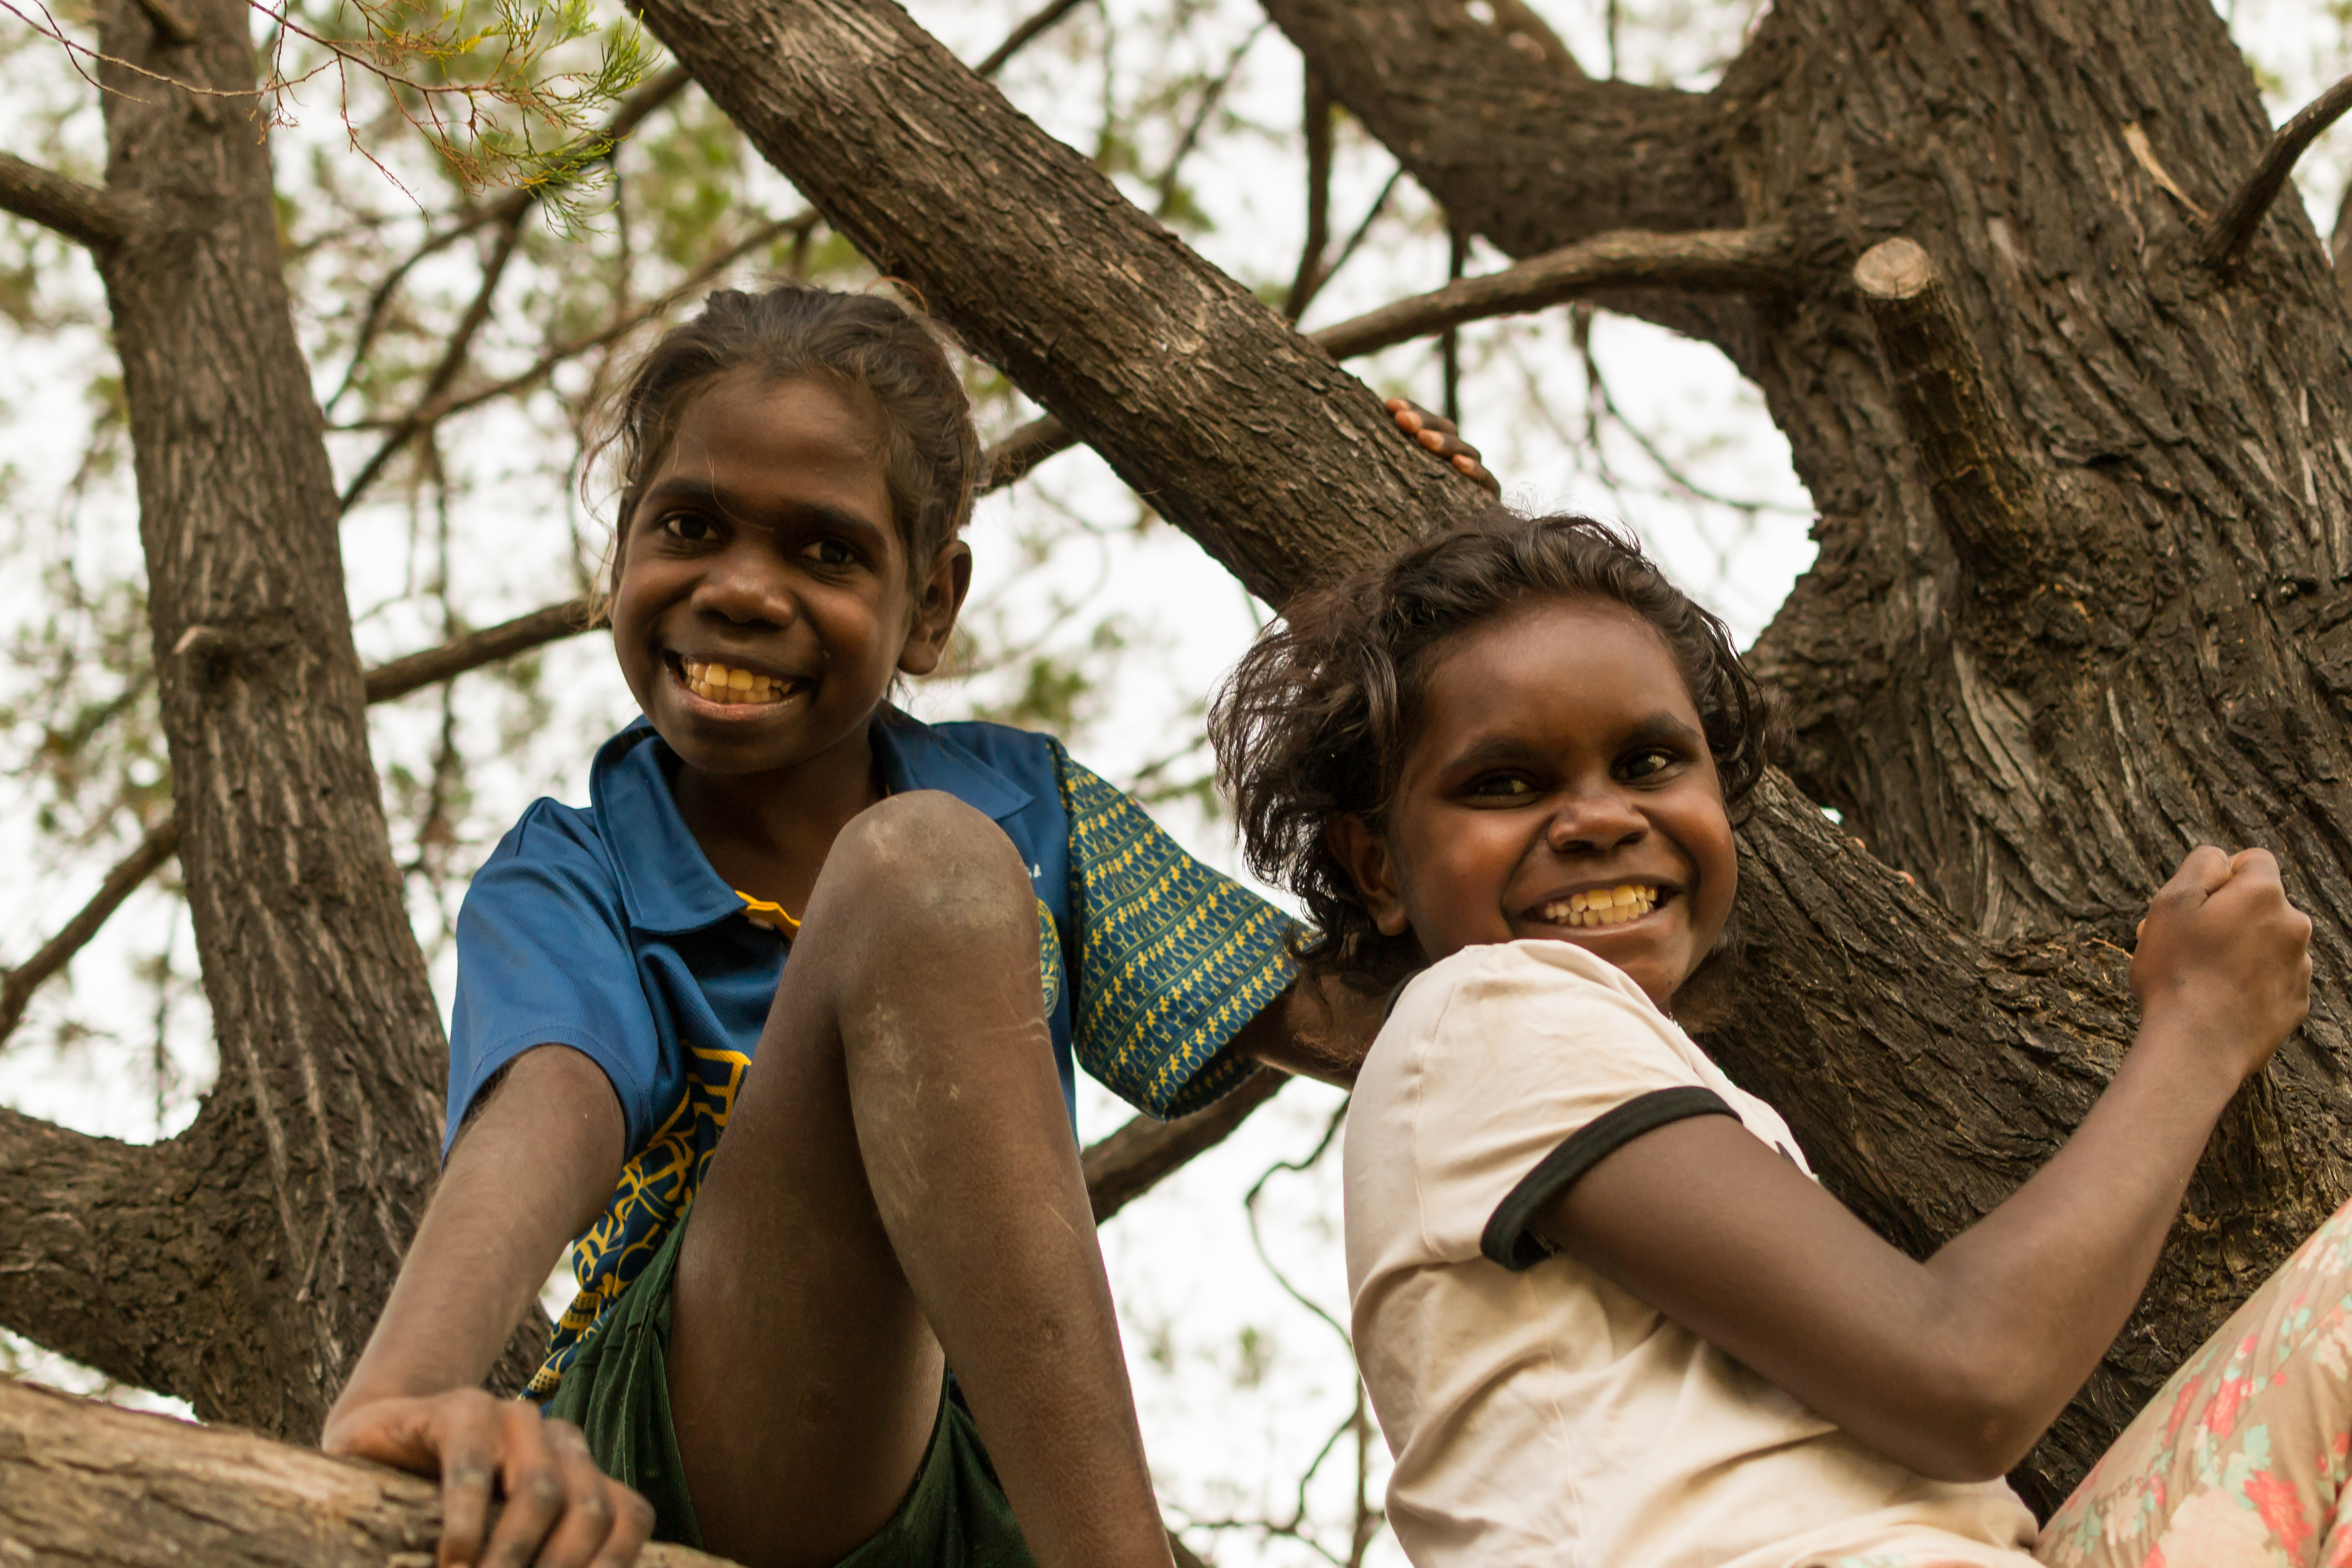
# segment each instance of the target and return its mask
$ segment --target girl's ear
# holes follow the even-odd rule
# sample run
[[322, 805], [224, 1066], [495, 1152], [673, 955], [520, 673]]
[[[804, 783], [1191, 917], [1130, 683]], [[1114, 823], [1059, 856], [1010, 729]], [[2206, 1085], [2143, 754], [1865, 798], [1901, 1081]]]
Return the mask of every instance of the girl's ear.
[[1378, 930], [1385, 936], [1402, 936], [1410, 927], [1395, 874], [1394, 861], [1384, 835], [1374, 830], [1358, 815], [1349, 814], [1333, 819], [1325, 829], [1326, 846], [1348, 870]]
[[956, 539], [941, 548], [918, 585], [911, 624], [897, 666], [901, 672], [919, 677], [930, 674], [940, 665], [971, 582], [971, 556], [969, 545]]

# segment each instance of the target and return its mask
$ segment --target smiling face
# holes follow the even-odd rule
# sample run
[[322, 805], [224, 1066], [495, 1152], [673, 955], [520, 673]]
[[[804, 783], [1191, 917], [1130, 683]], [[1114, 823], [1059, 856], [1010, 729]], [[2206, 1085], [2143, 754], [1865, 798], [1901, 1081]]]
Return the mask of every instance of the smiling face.
[[1330, 839], [1384, 934], [1412, 932], [1432, 963], [1467, 946], [1527, 939], [1561, 940], [1586, 948], [1627, 973], [1662, 1009], [1708, 952], [1728, 916], [1737, 880], [1734, 838], [1698, 712], [1664, 638], [1636, 613], [1612, 601], [1551, 598], [1534, 601], [1458, 635], [1441, 648], [1423, 685], [1420, 724], [1381, 833], [1350, 817], [1333, 824]]
[[617, 658], [639, 706], [690, 769], [736, 775], [795, 767], [847, 745], [863, 755], [865, 726], [897, 671], [923, 675], [937, 667], [969, 580], [969, 550], [952, 542], [911, 583], [905, 542], [894, 520], [886, 480], [881, 414], [866, 398], [808, 379], [779, 382], [746, 370], [721, 376], [692, 397], [666, 455], [625, 521], [611, 618]]

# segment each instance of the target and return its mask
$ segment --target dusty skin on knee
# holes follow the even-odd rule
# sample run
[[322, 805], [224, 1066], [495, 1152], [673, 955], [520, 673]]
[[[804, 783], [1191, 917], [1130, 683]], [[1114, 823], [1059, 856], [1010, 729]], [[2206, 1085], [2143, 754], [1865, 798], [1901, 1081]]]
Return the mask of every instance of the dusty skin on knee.
[[1035, 927], [1035, 899], [1020, 853], [993, 820], [944, 791], [918, 791], [891, 796], [851, 819], [835, 840], [810, 900], [808, 923], [876, 922], [899, 941], [952, 940], [998, 929], [1008, 919], [1024, 932]]

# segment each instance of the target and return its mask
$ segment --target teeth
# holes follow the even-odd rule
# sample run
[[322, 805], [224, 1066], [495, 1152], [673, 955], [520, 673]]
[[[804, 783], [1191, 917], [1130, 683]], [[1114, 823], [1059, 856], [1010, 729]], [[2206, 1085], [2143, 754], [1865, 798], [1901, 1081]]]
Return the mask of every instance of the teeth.
[[1549, 903], [1538, 911], [1545, 922], [1576, 928], [1604, 927], [1622, 923], [1643, 917], [1655, 909], [1659, 891], [1653, 886], [1628, 884], [1611, 889], [1575, 893], [1566, 900]]
[[741, 704], [777, 702], [797, 688], [799, 683], [719, 663], [682, 660], [687, 685], [695, 694], [713, 702]]

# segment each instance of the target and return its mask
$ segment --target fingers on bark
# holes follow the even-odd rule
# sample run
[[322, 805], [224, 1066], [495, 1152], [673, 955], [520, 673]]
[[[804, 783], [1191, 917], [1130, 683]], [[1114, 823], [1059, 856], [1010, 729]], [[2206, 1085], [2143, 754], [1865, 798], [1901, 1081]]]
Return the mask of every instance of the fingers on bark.
[[1980, 580], [2010, 577], [2031, 563], [2046, 539], [2049, 507], [2041, 484], [2025, 458], [2022, 441], [1987, 382], [1982, 360], [1929, 255], [1916, 243], [1898, 237], [1871, 247], [1855, 266], [1854, 278], [1877, 333], [1901, 418], [1922, 463], [1935, 508], [1957, 552]]

